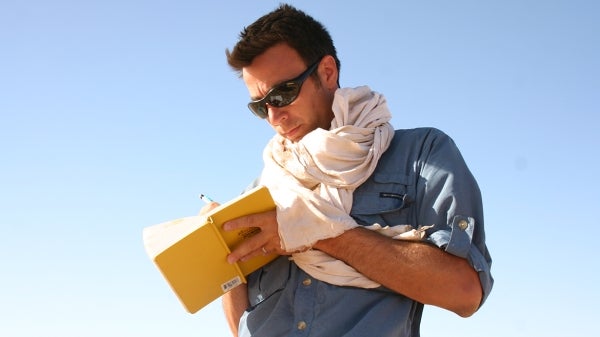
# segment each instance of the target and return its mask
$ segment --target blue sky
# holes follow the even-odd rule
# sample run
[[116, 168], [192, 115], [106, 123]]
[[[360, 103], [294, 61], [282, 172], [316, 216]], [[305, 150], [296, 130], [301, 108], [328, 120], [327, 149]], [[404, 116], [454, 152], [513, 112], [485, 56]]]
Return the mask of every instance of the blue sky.
[[[29, 1], [3, 0], [0, 4], [0, 259], [0, 336], [228, 336], [218, 301], [193, 316], [185, 311], [143, 251], [141, 229], [166, 220], [196, 214], [202, 204], [197, 197], [202, 192], [221, 202], [233, 198], [260, 172], [262, 147], [272, 134], [270, 127], [247, 111], [248, 94], [243, 84], [225, 63], [224, 50], [233, 46], [241, 29], [276, 6], [280, 1]], [[367, 85], [386, 96], [396, 128], [434, 126], [452, 135], [482, 187], [488, 244], [494, 259], [495, 288], [484, 307], [469, 320], [430, 306], [425, 309], [422, 336], [558, 336], [594, 334], [598, 279], [592, 254], [596, 243], [591, 213], [600, 204], [598, 115], [600, 111], [600, 3], [592, 0], [419, 1], [374, 1], [363, 2], [333, 1], [290, 1], [325, 24], [335, 40], [341, 62], [341, 86]]]

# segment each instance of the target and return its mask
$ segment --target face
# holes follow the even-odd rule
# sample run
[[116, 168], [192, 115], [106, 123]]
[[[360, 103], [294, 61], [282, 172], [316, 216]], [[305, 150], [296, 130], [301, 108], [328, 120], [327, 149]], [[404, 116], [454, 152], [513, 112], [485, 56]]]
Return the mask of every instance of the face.
[[[319, 82], [312, 76], [308, 76], [301, 86], [297, 97], [289, 104], [278, 107], [266, 103], [267, 115], [266, 119], [278, 134], [294, 142], [298, 141], [315, 128], [329, 129], [333, 118], [333, 113], [331, 109], [334, 94], [337, 87], [337, 69], [334, 58], [326, 55], [317, 64], [313, 72], [319, 75]], [[305, 64], [297, 52], [285, 44], [280, 44], [270, 48], [254, 59], [251, 65], [243, 68], [242, 73], [243, 79], [249, 91], [251, 100], [259, 100], [265, 97], [269, 91], [281, 83], [294, 79], [307, 70], [310, 65]]]

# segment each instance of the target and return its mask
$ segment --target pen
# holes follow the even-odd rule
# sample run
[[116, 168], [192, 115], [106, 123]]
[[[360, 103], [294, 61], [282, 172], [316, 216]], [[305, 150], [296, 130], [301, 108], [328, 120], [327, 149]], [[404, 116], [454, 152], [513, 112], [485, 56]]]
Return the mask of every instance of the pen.
[[203, 194], [201, 194], [200, 193], [199, 198], [202, 200], [206, 203], [208, 204], [209, 203], [214, 202], [211, 198]]

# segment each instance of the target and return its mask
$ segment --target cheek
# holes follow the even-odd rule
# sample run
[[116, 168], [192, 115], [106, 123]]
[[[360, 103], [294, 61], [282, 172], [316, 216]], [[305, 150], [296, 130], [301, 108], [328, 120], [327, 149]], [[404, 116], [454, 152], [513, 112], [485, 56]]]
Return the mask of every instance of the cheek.
[[315, 101], [312, 106], [313, 116], [313, 120], [314, 126], [327, 130], [329, 130], [331, 126], [331, 122], [333, 118], [333, 114], [332, 110], [331, 105], [325, 97], [320, 97], [320, 99]]

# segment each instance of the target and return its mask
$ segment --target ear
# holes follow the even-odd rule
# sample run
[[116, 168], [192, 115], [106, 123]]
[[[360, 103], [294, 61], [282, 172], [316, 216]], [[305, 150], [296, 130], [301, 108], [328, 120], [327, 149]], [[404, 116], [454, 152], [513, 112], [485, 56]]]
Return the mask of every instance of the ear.
[[321, 84], [330, 90], [335, 91], [338, 87], [338, 78], [339, 74], [336, 63], [334, 57], [330, 55], [325, 55], [322, 59], [319, 65], [318, 70], [319, 76], [321, 80]]

